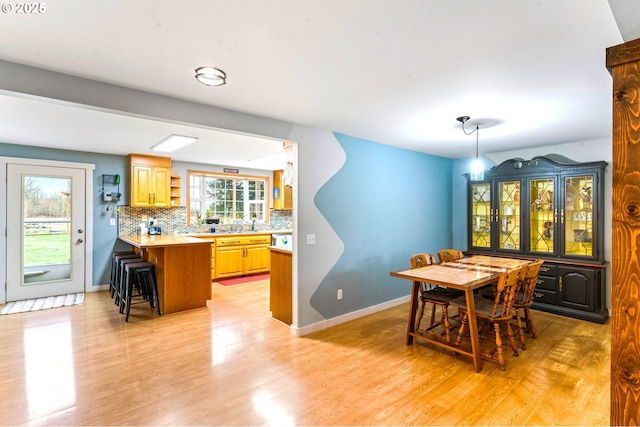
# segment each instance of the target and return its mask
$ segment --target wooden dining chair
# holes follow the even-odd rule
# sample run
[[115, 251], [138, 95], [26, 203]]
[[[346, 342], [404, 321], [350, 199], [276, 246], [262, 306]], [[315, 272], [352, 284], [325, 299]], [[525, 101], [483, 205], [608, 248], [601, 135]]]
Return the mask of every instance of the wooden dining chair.
[[[538, 279], [540, 269], [544, 261], [539, 259], [525, 266], [518, 282], [516, 293], [512, 306], [514, 310], [514, 316], [516, 320], [522, 350], [526, 349], [525, 338], [525, 332], [527, 331], [531, 334], [532, 338], [536, 338], [536, 335], [531, 314], [530, 308], [533, 304], [534, 292]], [[519, 310], [523, 309], [524, 320], [524, 324]]]
[[461, 251], [453, 249], [442, 249], [444, 250], [440, 250], [437, 254], [439, 262], [439, 263], [448, 262], [463, 258], [463, 254]]
[[[441, 325], [444, 327], [444, 338], [447, 342], [451, 342], [450, 332], [451, 328], [448, 311], [450, 301], [464, 295], [462, 291], [446, 288], [423, 282], [421, 284], [420, 305], [420, 309], [416, 319], [415, 331], [420, 331], [420, 324], [424, 315], [425, 307], [427, 304], [431, 304], [431, 310], [429, 326], [423, 330], [426, 333], [432, 333], [433, 329]], [[431, 254], [420, 253], [411, 257], [410, 261], [412, 269], [423, 267], [436, 264], [435, 257]], [[441, 307], [442, 312], [440, 320], [436, 322], [436, 311], [437, 307]]]
[[[501, 273], [496, 286], [496, 295], [493, 302], [476, 293], [474, 299], [477, 319], [490, 322], [493, 327], [495, 338], [495, 346], [497, 347], [490, 352], [481, 352], [482, 357], [498, 361], [501, 370], [505, 370], [505, 361], [502, 346], [501, 329], [501, 325], [505, 325], [507, 335], [513, 351], [514, 356], [518, 356], [518, 350], [513, 331], [509, 322], [513, 317], [513, 312], [512, 305], [515, 298], [516, 289], [521, 272], [524, 267], [519, 267], [506, 273]], [[466, 300], [465, 296], [452, 300], [450, 304], [457, 307], [462, 321], [456, 341], [456, 345], [460, 345], [469, 321]]]

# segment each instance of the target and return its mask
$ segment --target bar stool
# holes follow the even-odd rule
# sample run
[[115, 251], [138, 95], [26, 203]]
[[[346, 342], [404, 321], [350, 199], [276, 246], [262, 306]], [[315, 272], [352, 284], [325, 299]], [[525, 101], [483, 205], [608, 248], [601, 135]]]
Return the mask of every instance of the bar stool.
[[122, 259], [137, 257], [140, 256], [132, 251], [124, 251], [120, 252], [114, 252], [112, 255], [111, 269], [110, 282], [110, 293], [112, 298], [115, 298], [117, 295], [117, 289], [119, 277], [119, 261]]
[[[162, 315], [160, 307], [155, 268], [155, 264], [147, 261], [140, 262], [126, 263], [124, 266], [124, 294], [121, 300], [121, 313], [124, 306], [125, 309], [125, 321], [128, 321], [131, 305], [149, 302], [151, 308], [157, 308], [158, 314]], [[133, 297], [143, 296], [144, 301], [132, 302]], [[138, 293], [134, 295], [133, 292], [134, 287], [138, 288]]]
[[[126, 282], [125, 269], [126, 265], [133, 263], [137, 263], [147, 261], [138, 255], [137, 255], [133, 257], [126, 257], [118, 261], [118, 275], [116, 289], [116, 295], [115, 304], [119, 306], [120, 310], [120, 313], [123, 313], [124, 308], [123, 304], [123, 300], [125, 293], [126, 286]], [[137, 283], [136, 286], [139, 292], [139, 286]]]

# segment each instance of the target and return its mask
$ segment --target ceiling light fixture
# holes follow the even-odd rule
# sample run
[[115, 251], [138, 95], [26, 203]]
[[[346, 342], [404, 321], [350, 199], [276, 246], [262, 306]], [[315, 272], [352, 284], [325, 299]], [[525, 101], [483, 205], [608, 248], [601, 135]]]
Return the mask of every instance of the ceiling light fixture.
[[152, 146], [151, 149], [155, 151], [166, 152], [172, 152], [176, 150], [194, 142], [198, 140], [198, 138], [189, 136], [182, 135], [172, 134], [158, 143]]
[[470, 135], [475, 132], [476, 134], [476, 156], [471, 165], [470, 177], [471, 181], [480, 181], [484, 179], [484, 167], [483, 163], [479, 157], [479, 144], [478, 140], [479, 128], [478, 123], [473, 131], [467, 132], [464, 127], [465, 122], [471, 118], [468, 116], [462, 116], [455, 119], [460, 122], [461, 122], [463, 131], [466, 135]]
[[204, 66], [205, 67], [200, 67], [195, 70], [195, 78], [200, 82], [208, 86], [220, 86], [226, 84], [226, 73], [219, 69], [214, 67]]

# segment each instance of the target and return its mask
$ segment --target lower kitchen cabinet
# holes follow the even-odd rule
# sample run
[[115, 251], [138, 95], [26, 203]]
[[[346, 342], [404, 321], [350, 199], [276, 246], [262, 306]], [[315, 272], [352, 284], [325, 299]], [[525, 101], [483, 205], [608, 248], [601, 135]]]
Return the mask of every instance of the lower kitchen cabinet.
[[271, 235], [253, 235], [251, 236], [238, 236], [220, 237], [216, 238], [215, 249], [214, 264], [215, 278], [228, 277], [265, 272], [269, 272], [270, 266], [270, 256], [269, 247], [271, 243]]
[[270, 308], [273, 318], [281, 321], [288, 325], [292, 324], [292, 251], [278, 248], [271, 248], [271, 264], [270, 287]]
[[608, 317], [608, 312], [606, 306], [605, 279], [605, 265], [588, 265], [558, 264], [546, 262], [541, 268], [534, 294], [534, 301], [533, 308], [545, 311], [600, 323], [604, 323]]

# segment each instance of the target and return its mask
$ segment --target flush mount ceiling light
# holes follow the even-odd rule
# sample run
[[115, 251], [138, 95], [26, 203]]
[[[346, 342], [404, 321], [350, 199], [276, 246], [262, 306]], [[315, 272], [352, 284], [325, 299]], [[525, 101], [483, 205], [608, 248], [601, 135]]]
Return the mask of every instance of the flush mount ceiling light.
[[478, 141], [479, 127], [477, 124], [474, 130], [467, 132], [464, 127], [466, 121], [467, 121], [471, 118], [468, 116], [462, 116], [455, 119], [460, 122], [461, 122], [463, 131], [466, 135], [470, 135], [475, 132], [476, 134], [476, 156], [471, 165], [470, 177], [471, 181], [480, 181], [484, 179], [484, 166], [482, 162], [479, 157], [479, 143]]
[[198, 140], [198, 138], [189, 136], [172, 134], [150, 148], [155, 151], [166, 152], [171, 152], [183, 147], [194, 142]]
[[195, 76], [198, 81], [208, 86], [220, 86], [226, 84], [226, 76], [225, 72], [217, 68], [213, 67], [206, 66], [204, 67], [200, 67], [195, 70], [196, 75]]

